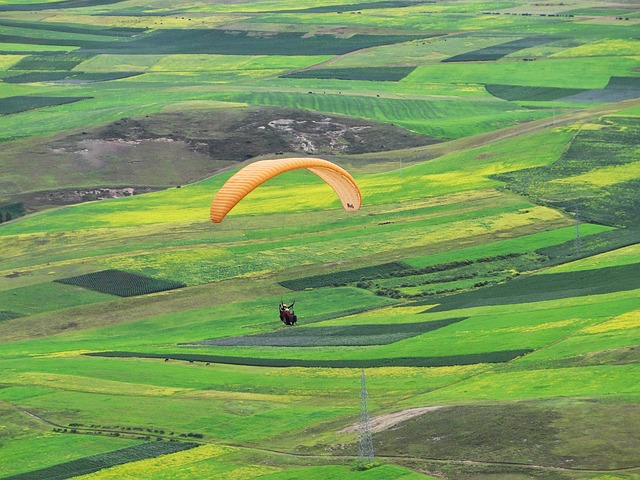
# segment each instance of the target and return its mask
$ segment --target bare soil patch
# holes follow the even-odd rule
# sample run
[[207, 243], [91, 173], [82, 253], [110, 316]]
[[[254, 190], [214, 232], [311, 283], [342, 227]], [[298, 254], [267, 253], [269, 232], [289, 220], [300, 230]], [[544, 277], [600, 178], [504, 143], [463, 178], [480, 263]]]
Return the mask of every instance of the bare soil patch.
[[[442, 406], [429, 406], [427, 407], [418, 407], [373, 417], [370, 420], [370, 428], [372, 433], [377, 433], [391, 428], [404, 421], [442, 408]], [[358, 432], [359, 424], [354, 424], [339, 431], [341, 433], [353, 433]]]
[[23, 201], [27, 212], [58, 205], [110, 198], [187, 184], [203, 179], [254, 157], [289, 155], [348, 155], [389, 151], [428, 145], [440, 141], [426, 136], [414, 134], [396, 126], [347, 117], [298, 110], [269, 107], [174, 111], [118, 120], [109, 124], [46, 139], [39, 142], [15, 142], [1, 158], [16, 179], [3, 192], [10, 201]]

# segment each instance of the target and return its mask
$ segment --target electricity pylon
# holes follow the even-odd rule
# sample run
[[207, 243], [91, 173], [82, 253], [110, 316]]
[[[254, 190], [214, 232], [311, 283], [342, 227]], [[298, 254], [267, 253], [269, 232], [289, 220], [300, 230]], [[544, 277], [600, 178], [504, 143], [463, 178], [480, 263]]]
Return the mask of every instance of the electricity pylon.
[[368, 394], [366, 386], [366, 382], [364, 369], [362, 369], [361, 378], [361, 392], [360, 399], [361, 407], [359, 428], [358, 432], [359, 436], [358, 459], [358, 468], [364, 470], [372, 465], [374, 458], [374, 452], [367, 404], [368, 400]]

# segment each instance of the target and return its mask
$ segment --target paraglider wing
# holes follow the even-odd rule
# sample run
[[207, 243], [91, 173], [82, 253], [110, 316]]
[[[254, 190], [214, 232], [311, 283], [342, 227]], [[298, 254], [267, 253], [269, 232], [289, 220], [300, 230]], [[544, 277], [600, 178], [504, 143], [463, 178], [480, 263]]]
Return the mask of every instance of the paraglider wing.
[[282, 173], [296, 169], [305, 168], [318, 176], [333, 188], [340, 199], [345, 210], [354, 211], [359, 209], [362, 201], [360, 191], [354, 179], [346, 170], [326, 160], [315, 158], [283, 158], [285, 159], [267, 160], [259, 161], [248, 165], [237, 172], [224, 184], [215, 196], [211, 205], [210, 212], [211, 221], [215, 223], [221, 222], [230, 210], [247, 195], [253, 190], [266, 181]]

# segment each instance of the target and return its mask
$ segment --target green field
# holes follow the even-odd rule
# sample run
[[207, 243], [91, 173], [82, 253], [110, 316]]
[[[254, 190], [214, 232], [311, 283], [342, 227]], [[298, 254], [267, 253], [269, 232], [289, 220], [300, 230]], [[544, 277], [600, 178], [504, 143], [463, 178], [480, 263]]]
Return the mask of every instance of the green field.
[[[635, 36], [640, 10], [634, 2], [442, 1], [354, 1], [155, 2], [10, 0], [0, 8], [0, 479], [300, 480], [311, 479], [416, 480], [640, 480], [640, 163], [640, 44]], [[267, 181], [238, 204], [219, 225], [209, 222], [209, 206], [216, 192], [240, 167], [255, 160], [307, 156], [325, 158], [348, 169], [361, 189], [363, 204], [359, 212], [345, 212], [332, 189], [312, 172], [297, 169]], [[374, 462], [359, 456], [363, 373]], [[295, 302], [298, 325], [283, 326], [276, 307]]]

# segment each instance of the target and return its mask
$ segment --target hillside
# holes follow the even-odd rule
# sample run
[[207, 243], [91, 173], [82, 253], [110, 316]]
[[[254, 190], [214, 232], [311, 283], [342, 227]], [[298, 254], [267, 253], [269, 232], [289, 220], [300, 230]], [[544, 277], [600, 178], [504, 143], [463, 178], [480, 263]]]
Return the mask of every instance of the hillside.
[[[289, 1], [146, 4], [91, 2], [22, 3], [17, 0], [0, 5], [0, 166], [0, 458], [0, 479], [267, 479], [631, 480], [640, 478], [640, 232], [639, 228], [640, 44], [633, 34], [640, 12], [633, 2], [520, 3], [459, 1], [312, 2], [301, 7]], [[310, 172], [296, 169], [266, 182], [237, 205], [220, 225], [209, 222], [209, 206], [216, 191], [241, 167], [254, 160], [306, 155], [328, 159], [348, 169], [362, 189], [363, 207], [357, 212], [344, 211], [331, 188]], [[376, 464], [357, 468], [363, 377]], [[277, 305], [294, 301], [299, 325], [287, 328], [278, 320]]]

